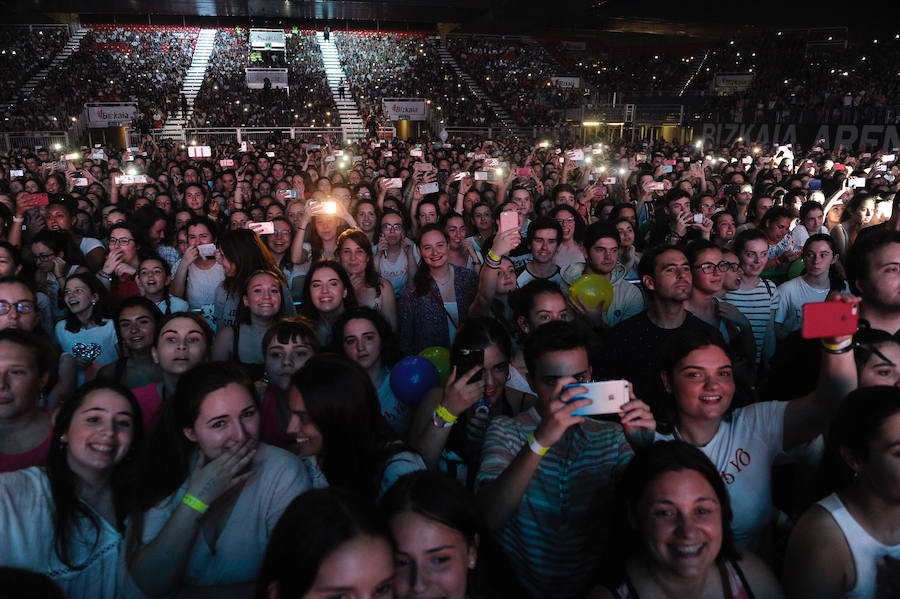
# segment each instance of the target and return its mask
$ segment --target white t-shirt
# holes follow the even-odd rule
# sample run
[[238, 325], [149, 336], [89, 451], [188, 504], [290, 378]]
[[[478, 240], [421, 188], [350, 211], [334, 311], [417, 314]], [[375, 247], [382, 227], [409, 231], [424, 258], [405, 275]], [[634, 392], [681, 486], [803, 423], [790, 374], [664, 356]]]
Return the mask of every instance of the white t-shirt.
[[[519, 288], [523, 287], [528, 283], [539, 278], [531, 273], [528, 268], [528, 263], [525, 267], [517, 276], [517, 284]], [[555, 273], [545, 279], [551, 281], [558, 285], [563, 293], [567, 293], [568, 286], [562, 276], [559, 268], [557, 265]]]
[[79, 248], [83, 255], [87, 255], [91, 251], [99, 247], [105, 250], [104, 246], [98, 239], [87, 237], [83, 237], [79, 244]]
[[[757, 551], [762, 544], [773, 517], [771, 467], [776, 458], [783, 453], [784, 415], [789, 402], [770, 402], [752, 404], [735, 410], [730, 421], [722, 421], [714, 437], [704, 446], [697, 448], [710, 458], [724, 481], [730, 497], [733, 514], [732, 528], [737, 546]], [[676, 435], [656, 433], [655, 441], [665, 441], [674, 439]]]
[[804, 304], [814, 302], [821, 302], [825, 301], [830, 290], [829, 288], [820, 289], [812, 287], [801, 277], [797, 277], [784, 283], [778, 287], [779, 295], [779, 302], [774, 321], [782, 323], [782, 329], [786, 332], [793, 332], [799, 330], [802, 326], [802, 308]]
[[212, 306], [215, 301], [216, 289], [221, 285], [225, 278], [225, 271], [221, 264], [215, 262], [210, 269], [201, 269], [192, 263], [188, 268], [185, 297], [191, 309], [198, 309], [206, 305]]

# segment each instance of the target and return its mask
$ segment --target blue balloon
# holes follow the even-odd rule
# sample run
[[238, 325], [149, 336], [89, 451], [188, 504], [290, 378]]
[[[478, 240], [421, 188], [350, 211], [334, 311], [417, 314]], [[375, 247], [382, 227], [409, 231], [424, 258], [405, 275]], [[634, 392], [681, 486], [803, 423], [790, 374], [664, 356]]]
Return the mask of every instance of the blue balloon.
[[419, 403], [427, 391], [439, 385], [440, 377], [437, 368], [426, 358], [415, 355], [406, 357], [396, 363], [390, 374], [390, 386], [396, 398], [402, 403], [413, 406]]

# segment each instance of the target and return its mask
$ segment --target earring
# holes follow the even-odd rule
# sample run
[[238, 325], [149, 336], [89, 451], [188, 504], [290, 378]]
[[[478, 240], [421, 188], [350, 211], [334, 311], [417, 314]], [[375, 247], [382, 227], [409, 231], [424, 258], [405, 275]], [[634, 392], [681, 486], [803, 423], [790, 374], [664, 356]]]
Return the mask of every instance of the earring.
[[59, 440], [60, 444], [65, 447], [66, 445], [67, 447], [67, 442], [66, 435], [64, 434], [62, 435], [60, 435]]

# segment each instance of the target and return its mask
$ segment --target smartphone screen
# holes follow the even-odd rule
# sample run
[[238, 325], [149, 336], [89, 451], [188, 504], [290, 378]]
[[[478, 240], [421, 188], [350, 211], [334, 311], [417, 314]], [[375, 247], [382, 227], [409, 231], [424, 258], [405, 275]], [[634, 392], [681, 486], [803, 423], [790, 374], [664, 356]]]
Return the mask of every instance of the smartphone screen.
[[[477, 366], [483, 366], [484, 362], [484, 349], [462, 349], [460, 353], [457, 366], [457, 377], [461, 376]], [[481, 381], [483, 376], [483, 367], [467, 381], [469, 383]]]
[[511, 229], [518, 229], [518, 213], [514, 210], [507, 210], [500, 213], [500, 231], [501, 233]]

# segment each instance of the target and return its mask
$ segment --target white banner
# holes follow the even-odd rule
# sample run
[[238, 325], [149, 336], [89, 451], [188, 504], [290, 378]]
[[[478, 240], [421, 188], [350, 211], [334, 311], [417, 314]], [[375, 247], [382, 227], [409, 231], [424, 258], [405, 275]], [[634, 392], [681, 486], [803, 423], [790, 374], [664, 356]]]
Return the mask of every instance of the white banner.
[[388, 98], [383, 100], [383, 112], [390, 120], [401, 120], [422, 121], [426, 120], [426, 102], [424, 99], [406, 98]]
[[131, 122], [138, 112], [136, 103], [104, 103], [102, 104], [85, 104], [85, 110], [88, 116], [88, 126], [94, 128], [102, 128], [112, 126], [129, 126]]
[[754, 78], [753, 74], [724, 74], [720, 75], [716, 75], [714, 82], [716, 92], [728, 92], [743, 91], [749, 88], [752, 84]]
[[251, 29], [249, 33], [249, 38], [251, 49], [257, 50], [262, 49], [284, 49], [285, 45], [285, 35], [283, 30], [257, 29]]
[[288, 69], [246, 68], [246, 73], [247, 87], [253, 89], [263, 89], [265, 86], [265, 79], [269, 79], [272, 88], [288, 88]]
[[551, 76], [551, 81], [553, 85], [565, 88], [580, 88], [580, 77], [562, 76]]

